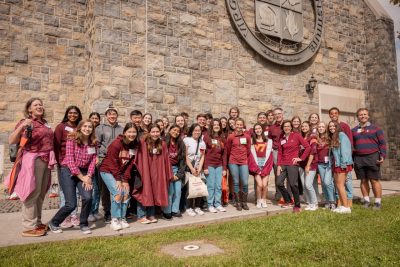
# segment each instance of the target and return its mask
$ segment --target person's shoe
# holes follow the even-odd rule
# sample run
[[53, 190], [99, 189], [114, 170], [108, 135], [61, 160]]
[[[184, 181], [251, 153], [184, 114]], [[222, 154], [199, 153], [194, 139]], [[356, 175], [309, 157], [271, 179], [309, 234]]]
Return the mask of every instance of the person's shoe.
[[71, 215], [71, 222], [73, 226], [78, 226], [80, 225], [80, 221], [78, 217], [76, 216], [78, 215]]
[[158, 222], [158, 218], [157, 220], [154, 216], [151, 216], [147, 219], [151, 222], [149, 223], [157, 223]]
[[285, 200], [282, 198], [281, 198], [278, 203], [279, 205], [283, 205], [286, 204]]
[[96, 213], [94, 214], [93, 215], [96, 220], [100, 220], [104, 217], [99, 213]]
[[226, 212], [226, 210], [223, 206], [219, 206], [215, 208], [217, 209], [216, 210], [220, 212]]
[[189, 216], [193, 217], [197, 215], [197, 213], [191, 208], [190, 208], [186, 210], [186, 212]]
[[105, 224], [110, 224], [112, 220], [111, 217], [112, 216], [108, 214], [104, 216], [104, 220]]
[[47, 233], [43, 230], [41, 230], [37, 228], [34, 229], [25, 231], [22, 232], [22, 236], [25, 237], [38, 237], [43, 236]]
[[178, 218], [182, 217], [182, 214], [180, 212], [174, 213], [176, 212], [173, 212], [171, 213], [172, 217], [177, 217]]
[[170, 213], [165, 213], [163, 212], [162, 214], [163, 218], [168, 220], [172, 219], [172, 214]]
[[44, 230], [46, 232], [49, 230], [48, 225], [46, 225], [41, 223], [37, 225], [36, 228], [36, 229], [40, 230]]
[[306, 205], [308, 206], [304, 208], [304, 210], [309, 211], [311, 209], [312, 205], [313, 204], [308, 204], [310, 205]]
[[240, 192], [240, 195], [241, 205], [244, 210], [249, 210], [249, 208], [247, 204], [248, 197], [248, 193]]
[[351, 213], [351, 209], [350, 207], [346, 207], [342, 206], [340, 210], [339, 209], [338, 213], [343, 214], [349, 214]]
[[61, 225], [61, 228], [65, 229], [73, 227], [73, 225], [71, 221], [71, 217], [69, 216], [61, 223], [60, 227]]
[[343, 206], [337, 206], [336, 208], [331, 210], [332, 212], [339, 213], [341, 210]]
[[222, 205], [223, 207], [227, 207], [228, 205], [228, 203], [227, 202], [223, 202]]
[[194, 212], [195, 212], [199, 215], [204, 215], [204, 213], [201, 209], [197, 207], [198, 208], [195, 208]]
[[373, 208], [373, 210], [381, 210], [381, 203], [379, 203], [375, 202]]
[[51, 232], [55, 233], [59, 234], [57, 233], [61, 233], [63, 232], [61, 227], [60, 226], [56, 226], [50, 221], [48, 224], [48, 226]]
[[125, 220], [127, 219], [122, 219], [119, 221], [122, 228], [125, 229], [130, 227], [129, 223]]
[[259, 208], [263, 208], [262, 207], [261, 199], [257, 199], [256, 208], [261, 209]]
[[261, 207], [263, 208], [267, 208], [267, 204], [266, 199], [261, 199]]
[[118, 219], [116, 218], [112, 218], [112, 221], [111, 219], [110, 225], [111, 229], [113, 229], [115, 231], [121, 230], [122, 228], [122, 227]]
[[369, 208], [371, 203], [368, 201], [364, 201], [362, 205], [363, 208], [368, 209]]
[[95, 222], [96, 220], [96, 219], [93, 214], [90, 214], [88, 217], [88, 222]]
[[138, 219], [138, 223], [139, 222], [142, 224], [149, 224], [152, 222], [145, 217], [141, 217], [143, 218]]
[[310, 205], [311, 207], [310, 206], [309, 211], [314, 211], [318, 210], [318, 205], [316, 204], [312, 204]]
[[91, 229], [87, 226], [81, 226], [80, 229], [82, 233], [83, 234], [85, 235], [90, 234], [92, 233]]
[[210, 212], [213, 213], [217, 213], [217, 209], [215, 207], [211, 206], [208, 208], [209, 213]]
[[336, 204], [334, 203], [330, 203], [330, 210], [332, 210], [336, 209]]
[[282, 205], [281, 203], [281, 208], [286, 208], [290, 207], [290, 203], [283, 203]]
[[293, 207], [293, 213], [300, 213], [301, 212], [301, 208], [299, 207], [295, 207], [297, 206]]
[[325, 202], [324, 209], [330, 209], [331, 207], [331, 205], [328, 201], [326, 204]]

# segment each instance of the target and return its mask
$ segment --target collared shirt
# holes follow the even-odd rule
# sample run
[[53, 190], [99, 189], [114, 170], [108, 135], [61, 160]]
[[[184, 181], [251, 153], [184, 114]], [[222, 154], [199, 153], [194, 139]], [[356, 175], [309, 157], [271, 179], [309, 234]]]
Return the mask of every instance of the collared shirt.
[[[25, 144], [24, 150], [37, 153], [42, 152], [49, 152], [53, 150], [53, 141], [54, 135], [53, 131], [49, 125], [48, 125], [46, 120], [32, 119], [32, 133], [31, 137], [26, 145]], [[19, 127], [22, 122], [23, 124], [24, 118], [16, 125], [15, 129]]]
[[386, 158], [386, 145], [382, 129], [374, 125], [369, 122], [363, 128], [360, 124], [352, 129], [352, 133], [354, 145], [354, 155], [367, 155], [379, 152], [381, 157]]
[[88, 169], [88, 175], [93, 176], [95, 170], [97, 151], [96, 146], [92, 146], [83, 144], [81, 145], [77, 144], [76, 140], [70, 139], [66, 141], [66, 154], [64, 159], [61, 165], [68, 167], [72, 174], [75, 176], [81, 173], [79, 168]]
[[234, 132], [228, 136], [225, 147], [224, 154], [224, 158], [225, 156], [224, 162], [227, 164], [248, 165], [248, 158], [251, 152], [251, 139], [249, 135], [245, 133], [239, 135]]
[[273, 149], [276, 150], [277, 150], [280, 144], [279, 141], [280, 141], [280, 137], [282, 133], [281, 124], [279, 123], [274, 123], [273, 125], [269, 126], [268, 132], [269, 136], [268, 136], [273, 142]]
[[70, 133], [75, 131], [77, 126], [75, 125], [70, 125], [66, 122], [62, 122], [56, 126], [54, 133], [54, 151], [57, 162], [60, 163], [62, 162], [65, 156], [66, 150], [66, 143], [68, 136]]
[[309, 144], [300, 134], [295, 132], [291, 132], [287, 138], [282, 134], [279, 140], [278, 153], [278, 163], [277, 161], [278, 166], [286, 165], [288, 166], [295, 165], [299, 164], [293, 164], [293, 159], [299, 157], [301, 146], [305, 149], [300, 158], [303, 162], [309, 155], [311, 149]]

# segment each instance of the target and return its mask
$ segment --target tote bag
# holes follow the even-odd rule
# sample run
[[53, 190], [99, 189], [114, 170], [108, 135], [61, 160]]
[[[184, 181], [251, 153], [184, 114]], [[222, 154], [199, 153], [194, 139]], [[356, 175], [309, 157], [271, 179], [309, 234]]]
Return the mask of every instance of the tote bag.
[[189, 199], [201, 197], [206, 197], [208, 196], [208, 192], [206, 184], [203, 181], [201, 177], [202, 176], [195, 176], [190, 173], [188, 173], [187, 171], [186, 176], [188, 180], [188, 191], [189, 191], [187, 199], [188, 198]]

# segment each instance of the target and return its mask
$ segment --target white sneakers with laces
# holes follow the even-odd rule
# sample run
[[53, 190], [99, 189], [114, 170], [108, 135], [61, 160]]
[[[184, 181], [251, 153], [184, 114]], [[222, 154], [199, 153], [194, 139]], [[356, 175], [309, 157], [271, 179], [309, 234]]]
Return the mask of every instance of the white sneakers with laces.
[[115, 231], [121, 230], [122, 228], [122, 227], [118, 219], [116, 218], [112, 218], [110, 226], [112, 230], [113, 229]]
[[191, 208], [190, 208], [186, 210], [186, 212], [189, 216], [193, 217], [197, 215], [197, 213]]
[[197, 209], [196, 207], [194, 211], [199, 215], [204, 215], [204, 213], [201, 209], [197, 207]]

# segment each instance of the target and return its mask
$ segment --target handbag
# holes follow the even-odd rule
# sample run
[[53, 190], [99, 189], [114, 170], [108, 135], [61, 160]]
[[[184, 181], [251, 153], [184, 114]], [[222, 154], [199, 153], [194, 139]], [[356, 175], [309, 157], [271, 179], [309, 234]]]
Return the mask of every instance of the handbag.
[[186, 175], [188, 178], [188, 190], [189, 192], [187, 198], [189, 199], [203, 197], [208, 197], [208, 192], [207, 187], [203, 180], [200, 176], [195, 176], [190, 173], [186, 173]]
[[9, 152], [10, 160], [11, 162], [15, 162], [19, 148], [19, 144], [10, 144], [9, 147]]

